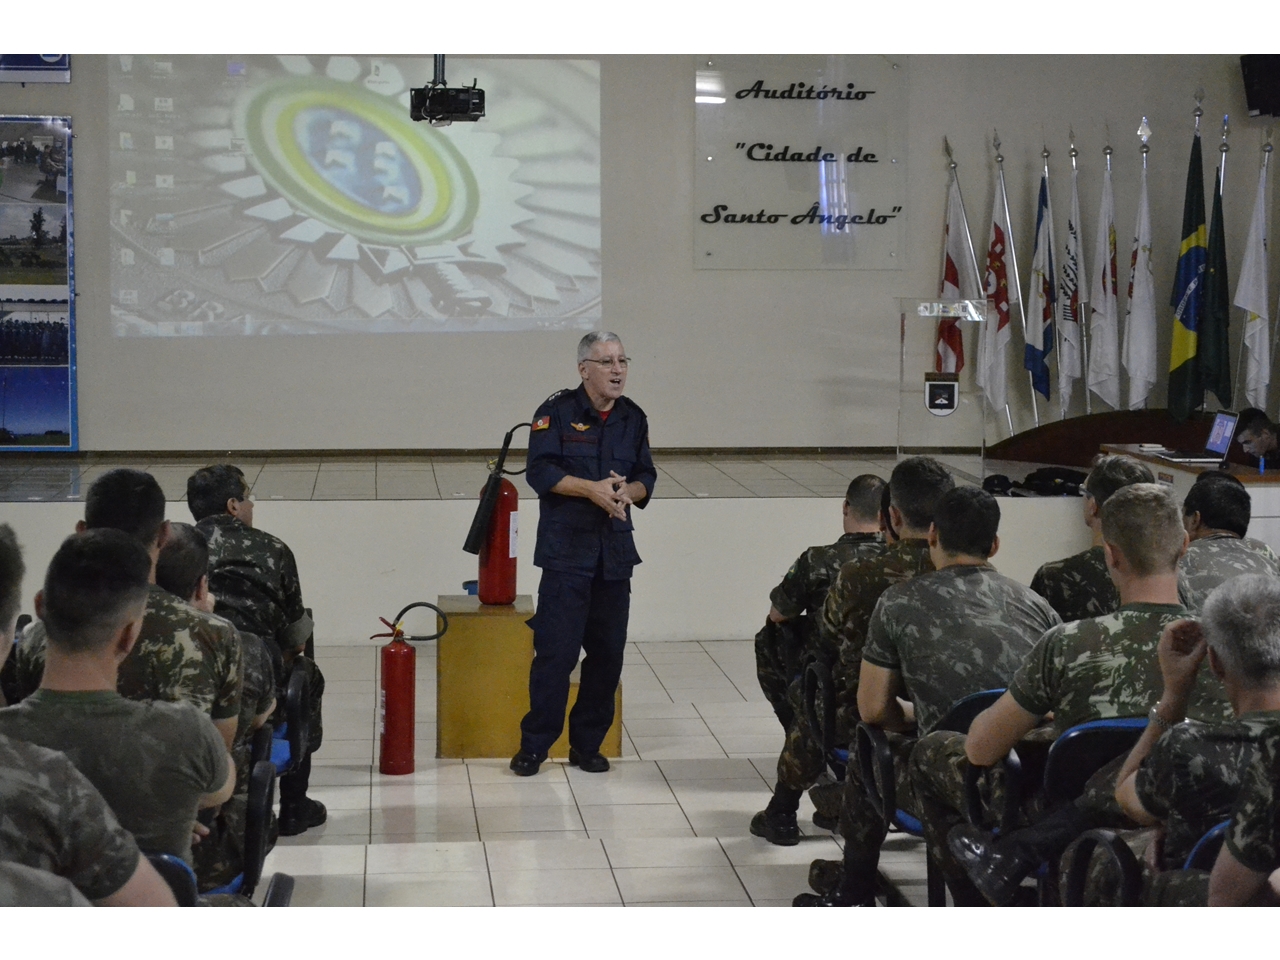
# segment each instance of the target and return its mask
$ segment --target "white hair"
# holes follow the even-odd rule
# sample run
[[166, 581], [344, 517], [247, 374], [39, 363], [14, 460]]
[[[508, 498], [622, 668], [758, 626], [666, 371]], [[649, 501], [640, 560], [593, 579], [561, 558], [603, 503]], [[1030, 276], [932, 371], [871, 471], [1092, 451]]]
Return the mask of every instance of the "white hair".
[[1280, 680], [1280, 578], [1262, 574], [1249, 574], [1231, 578], [1216, 587], [1206, 600], [1200, 617], [1207, 642], [1219, 658], [1225, 671], [1240, 683], [1253, 688], [1268, 687]]
[[593, 331], [583, 336], [578, 345], [577, 355], [579, 363], [587, 359], [593, 346], [598, 343], [617, 343], [621, 345], [622, 341], [616, 333], [605, 331]]

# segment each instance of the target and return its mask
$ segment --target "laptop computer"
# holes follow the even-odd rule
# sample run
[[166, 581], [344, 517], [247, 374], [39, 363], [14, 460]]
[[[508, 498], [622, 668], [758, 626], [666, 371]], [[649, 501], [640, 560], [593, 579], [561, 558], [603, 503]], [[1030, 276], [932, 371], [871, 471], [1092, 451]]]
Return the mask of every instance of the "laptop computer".
[[1238, 414], [1220, 410], [1216, 415], [1203, 451], [1198, 452], [1180, 451], [1159, 451], [1157, 455], [1172, 462], [1188, 464], [1217, 464], [1225, 460], [1228, 449], [1234, 437]]

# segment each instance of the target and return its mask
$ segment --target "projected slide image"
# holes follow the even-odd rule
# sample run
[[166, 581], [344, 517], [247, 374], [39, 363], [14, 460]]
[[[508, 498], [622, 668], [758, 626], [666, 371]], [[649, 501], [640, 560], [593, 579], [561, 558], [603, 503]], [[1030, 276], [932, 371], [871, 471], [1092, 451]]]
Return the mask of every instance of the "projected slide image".
[[68, 130], [64, 122], [52, 119], [0, 118], [0, 300], [66, 300], [69, 296], [68, 264], [67, 147]]
[[409, 90], [431, 80], [431, 57], [121, 57], [110, 58], [112, 320], [115, 334], [151, 336], [590, 329], [601, 319], [599, 77], [595, 61], [448, 59], [449, 85], [479, 84], [486, 92], [486, 119], [439, 128], [409, 120]]
[[0, 446], [27, 447], [67, 447], [71, 445], [72, 435], [69, 367], [42, 367], [0, 366]]

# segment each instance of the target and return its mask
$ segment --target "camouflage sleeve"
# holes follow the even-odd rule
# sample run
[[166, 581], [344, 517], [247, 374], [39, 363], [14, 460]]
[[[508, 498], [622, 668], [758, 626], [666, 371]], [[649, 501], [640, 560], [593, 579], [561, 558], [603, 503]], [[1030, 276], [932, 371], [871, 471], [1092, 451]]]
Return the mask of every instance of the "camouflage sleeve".
[[1040, 718], [1053, 710], [1056, 702], [1064, 669], [1064, 659], [1061, 647], [1062, 628], [1056, 627], [1044, 633], [1018, 669], [1008, 687], [1008, 692], [1023, 709]]
[[228, 777], [230, 760], [224, 740], [210, 719], [192, 708], [190, 712], [182, 742], [184, 748], [174, 751], [173, 756], [183, 767], [175, 774], [202, 794], [214, 793], [223, 787]]
[[23, 635], [15, 646], [13, 654], [13, 702], [15, 703], [33, 694], [39, 687], [43, 677], [44, 661], [44, 641], [43, 624], [39, 621], [35, 621], [25, 629]]
[[1180, 748], [1183, 738], [1179, 732], [1181, 724], [1168, 731], [1157, 741], [1152, 750], [1139, 767], [1135, 779], [1135, 792], [1144, 809], [1153, 816], [1163, 821], [1168, 820], [1172, 809], [1178, 804], [1175, 795], [1178, 784], [1187, 781], [1185, 770], [1186, 751]]
[[805, 612], [806, 594], [805, 587], [808, 582], [810, 565], [808, 551], [804, 552], [792, 565], [779, 584], [770, 594], [771, 605], [786, 619], [793, 619]]
[[8, 788], [0, 788], [4, 816], [0, 816], [0, 857], [54, 873], [71, 881], [88, 899], [104, 899], [123, 887], [137, 868], [140, 852], [132, 835], [123, 829], [99, 792], [61, 753], [9, 741], [22, 766], [2, 772]]
[[867, 629], [866, 641], [862, 654], [862, 660], [883, 668], [896, 671], [901, 669], [901, 660], [892, 631], [890, 623], [891, 617], [886, 604], [886, 598], [890, 595], [886, 592], [877, 602]]
[[1273, 737], [1264, 742], [1260, 755], [1247, 771], [1225, 838], [1225, 843], [1235, 858], [1245, 867], [1259, 873], [1270, 873], [1280, 865], [1280, 806], [1277, 802], [1277, 787], [1280, 782], [1280, 756], [1277, 752], [1277, 739]]
[[244, 663], [243, 648], [240, 637], [234, 626], [228, 623], [219, 637], [218, 652], [218, 688], [209, 713], [215, 721], [239, 716], [244, 678]]
[[283, 612], [287, 625], [276, 640], [284, 650], [293, 650], [302, 647], [313, 632], [313, 623], [303, 603], [298, 572], [295, 559], [287, 545], [283, 545], [281, 560], [281, 584]]
[[1045, 567], [1043, 564], [1035, 573], [1030, 583], [1029, 588], [1034, 592], [1047, 600], [1049, 599], [1048, 588], [1045, 575]]

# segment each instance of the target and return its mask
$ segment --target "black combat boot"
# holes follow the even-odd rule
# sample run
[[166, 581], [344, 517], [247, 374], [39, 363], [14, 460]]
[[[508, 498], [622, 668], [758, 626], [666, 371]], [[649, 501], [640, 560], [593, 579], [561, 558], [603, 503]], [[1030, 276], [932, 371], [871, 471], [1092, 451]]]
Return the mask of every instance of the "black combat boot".
[[751, 834], [761, 837], [773, 844], [787, 846], [798, 845], [800, 836], [796, 813], [803, 792], [778, 783], [775, 788], [773, 796], [765, 809], [754, 816], [750, 825]]

